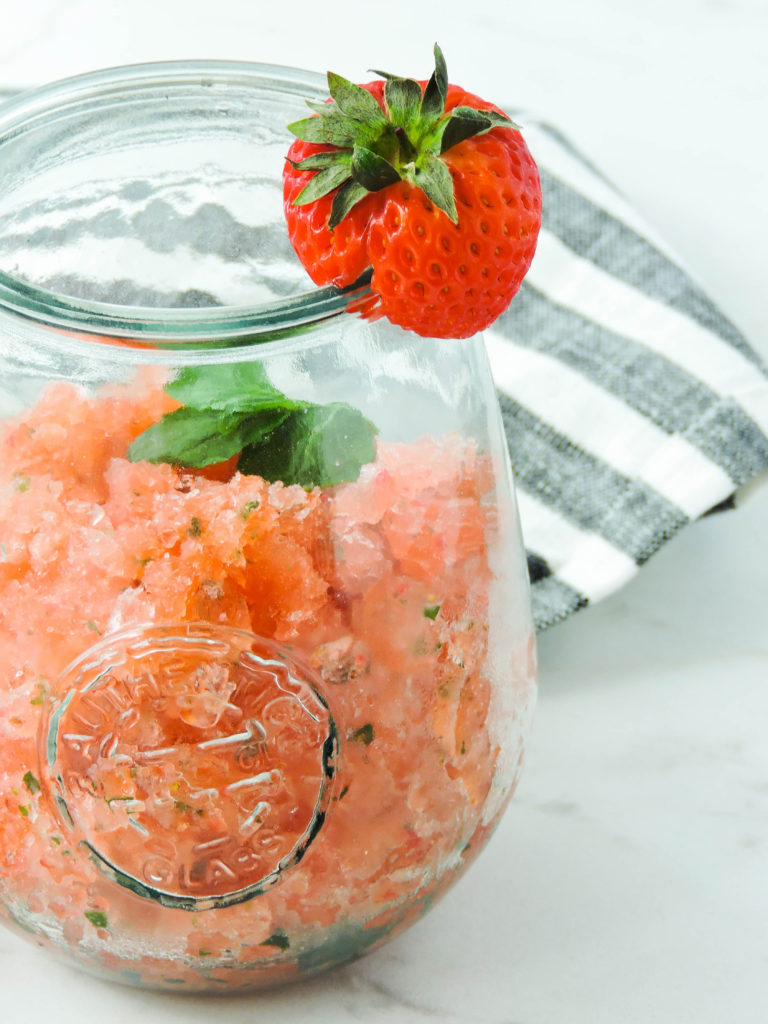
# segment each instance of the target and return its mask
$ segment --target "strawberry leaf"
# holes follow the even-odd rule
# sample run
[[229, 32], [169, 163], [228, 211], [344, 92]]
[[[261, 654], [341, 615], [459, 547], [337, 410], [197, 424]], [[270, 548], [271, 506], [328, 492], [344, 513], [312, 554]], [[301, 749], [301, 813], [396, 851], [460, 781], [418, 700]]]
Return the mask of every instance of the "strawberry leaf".
[[421, 116], [425, 124], [431, 124], [441, 117], [444, 112], [448, 87], [448, 79], [446, 63], [439, 45], [434, 45], [435, 69], [426, 87], [421, 103]]
[[349, 163], [351, 160], [351, 154], [343, 150], [336, 149], [331, 151], [325, 151], [310, 155], [299, 162], [289, 161], [294, 168], [298, 170], [322, 170], [335, 164], [344, 162]]
[[445, 122], [441, 143], [441, 154], [463, 141], [497, 126], [512, 128], [518, 127], [505, 115], [501, 115], [493, 111], [479, 110], [466, 106], [454, 108]]
[[406, 129], [412, 127], [418, 119], [421, 106], [422, 95], [420, 87], [416, 81], [390, 76], [386, 82], [385, 89], [385, 101], [393, 123]]
[[[300, 170], [316, 171], [316, 184], [299, 193], [298, 204], [302, 205], [335, 189], [328, 225], [332, 231], [366, 195], [383, 189], [403, 178], [422, 189], [431, 201], [457, 224], [458, 216], [451, 173], [439, 156], [462, 142], [497, 127], [519, 129], [517, 124], [500, 112], [463, 106], [445, 111], [449, 87], [446, 63], [439, 45], [434, 45], [434, 70], [423, 92], [418, 82], [378, 70], [372, 72], [385, 80], [383, 109], [369, 90], [332, 73], [327, 76], [332, 99], [325, 104], [313, 104], [320, 116], [289, 126], [304, 141], [327, 143], [340, 148], [335, 154], [320, 153], [292, 166]], [[348, 164], [351, 176], [338, 168], [341, 163]]]
[[371, 193], [364, 186], [354, 181], [350, 181], [341, 187], [334, 197], [328, 224], [329, 229], [333, 230], [361, 200]]
[[360, 124], [350, 120], [340, 113], [322, 114], [295, 122], [287, 127], [299, 140], [311, 143], [328, 144], [344, 147], [350, 147], [354, 144], [355, 130]]
[[316, 173], [293, 201], [295, 205], [304, 205], [316, 201], [334, 190], [352, 177], [352, 170], [347, 163], [336, 163]]
[[400, 174], [387, 160], [363, 146], [356, 146], [353, 152], [351, 164], [352, 175], [354, 180], [370, 192], [378, 191], [401, 180]]
[[339, 108], [331, 99], [320, 102], [311, 100], [305, 100], [305, 103], [308, 108], [319, 114], [325, 114], [331, 111], [339, 112]]
[[293, 122], [287, 126], [289, 131], [302, 141], [310, 143], [320, 144], [326, 142], [325, 129], [322, 116], [313, 116]]
[[330, 95], [344, 114], [362, 122], [372, 122], [384, 126], [386, 120], [376, 100], [367, 90], [332, 72], [328, 72], [327, 77]]
[[439, 157], [427, 156], [421, 166], [417, 166], [411, 180], [424, 191], [427, 196], [435, 205], [446, 213], [455, 224], [459, 221], [454, 198], [453, 182], [449, 169]]

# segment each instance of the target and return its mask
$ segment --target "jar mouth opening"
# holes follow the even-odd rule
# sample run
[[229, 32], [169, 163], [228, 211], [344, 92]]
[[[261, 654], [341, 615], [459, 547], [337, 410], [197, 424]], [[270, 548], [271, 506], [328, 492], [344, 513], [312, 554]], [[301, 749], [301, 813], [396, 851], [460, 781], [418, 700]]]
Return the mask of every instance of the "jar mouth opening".
[[[141, 347], [176, 348], [222, 343], [232, 345], [263, 342], [305, 331], [347, 313], [370, 296], [371, 270], [346, 288], [312, 286], [269, 301], [222, 303], [211, 305], [160, 305], [126, 304], [75, 295], [33, 282], [0, 268], [0, 311], [30, 321], [40, 328], [75, 334], [81, 339]], [[27, 129], [75, 108], [113, 104], [142, 91], [183, 89], [204, 91], [235, 84], [242, 89], [253, 88], [255, 95], [276, 94], [300, 104], [306, 100], [320, 101], [328, 97], [325, 76], [290, 67], [246, 62], [200, 60], [126, 65], [64, 79], [6, 100], [0, 110], [0, 147]]]

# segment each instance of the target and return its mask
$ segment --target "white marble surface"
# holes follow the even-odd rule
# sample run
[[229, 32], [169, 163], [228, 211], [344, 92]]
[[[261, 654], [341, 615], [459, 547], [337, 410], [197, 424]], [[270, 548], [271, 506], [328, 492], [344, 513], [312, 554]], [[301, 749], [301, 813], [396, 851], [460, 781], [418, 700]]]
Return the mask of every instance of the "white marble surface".
[[[768, 1017], [768, 490], [762, 490], [738, 512], [696, 523], [659, 553], [624, 591], [542, 636], [541, 697], [527, 768], [517, 798], [479, 863], [424, 921], [379, 953], [317, 981], [268, 995], [222, 999], [159, 996], [111, 987], [69, 971], [7, 933], [0, 934], [2, 1024], [96, 1020], [238, 1024], [254, 1021], [414, 1024], [762, 1024]], [[498, 0], [468, 6], [445, 0], [440, 23], [403, 0], [389, 0], [385, 23], [370, 4], [218, 0], [214, 5], [182, 0], [0, 0], [0, 85], [25, 86], [110, 64], [183, 57], [254, 59], [363, 76], [369, 64], [425, 74], [433, 39], [439, 38], [456, 81], [495, 100], [538, 110], [564, 127], [674, 245], [703, 284], [768, 359], [768, 207], [764, 192], [768, 150], [768, 9], [763, 0], [548, 0], [530, 6]]]

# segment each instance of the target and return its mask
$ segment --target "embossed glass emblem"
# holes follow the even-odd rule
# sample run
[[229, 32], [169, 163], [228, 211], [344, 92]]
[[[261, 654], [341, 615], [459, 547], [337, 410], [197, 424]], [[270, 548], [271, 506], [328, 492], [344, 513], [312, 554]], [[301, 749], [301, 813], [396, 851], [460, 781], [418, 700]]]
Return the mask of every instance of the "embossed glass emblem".
[[170, 906], [198, 910], [241, 902], [264, 891], [303, 856], [324, 820], [337, 752], [336, 731], [329, 709], [311, 681], [311, 671], [294, 663], [280, 647], [229, 627], [188, 625], [128, 630], [94, 646], [64, 673], [51, 695], [42, 726], [46, 761], [40, 773], [63, 826], [75, 834], [102, 872], [138, 894]]

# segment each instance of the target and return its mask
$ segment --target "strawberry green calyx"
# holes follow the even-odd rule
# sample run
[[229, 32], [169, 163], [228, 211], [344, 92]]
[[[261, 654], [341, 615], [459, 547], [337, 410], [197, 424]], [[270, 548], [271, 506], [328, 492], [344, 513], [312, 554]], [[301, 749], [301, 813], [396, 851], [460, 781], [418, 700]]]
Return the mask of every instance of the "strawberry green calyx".
[[368, 90], [334, 73], [328, 72], [330, 102], [309, 105], [317, 114], [287, 126], [300, 141], [334, 147], [292, 164], [296, 170], [317, 171], [295, 199], [294, 205], [307, 205], [336, 190], [327, 227], [333, 230], [362, 198], [402, 180], [422, 189], [431, 202], [458, 223], [452, 176], [441, 155], [461, 142], [496, 127], [519, 128], [509, 117], [494, 110], [480, 110], [462, 105], [446, 112], [448, 77], [443, 55], [437, 43], [434, 48], [435, 69], [424, 90], [417, 81], [374, 70], [384, 81], [384, 110]]

